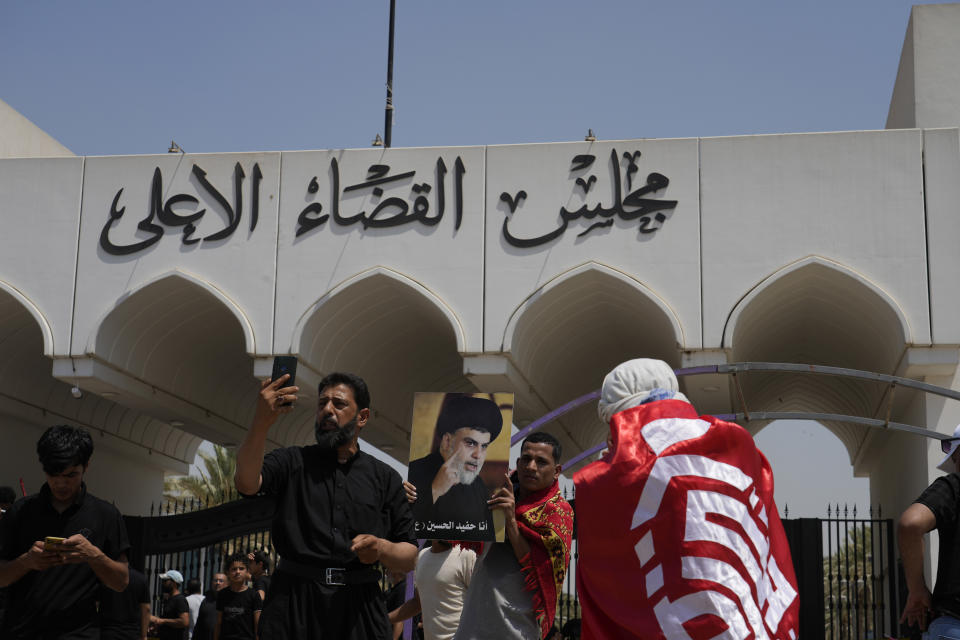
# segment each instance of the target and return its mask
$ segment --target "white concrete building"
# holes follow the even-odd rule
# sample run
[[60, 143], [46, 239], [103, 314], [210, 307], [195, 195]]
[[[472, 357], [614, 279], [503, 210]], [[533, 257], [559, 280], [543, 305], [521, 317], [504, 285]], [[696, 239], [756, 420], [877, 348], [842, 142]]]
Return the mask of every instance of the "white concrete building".
[[[503, 390], [516, 393], [519, 426], [598, 386], [607, 370], [627, 358], [651, 355], [679, 366], [746, 361], [771, 361], [825, 364], [906, 376], [959, 390], [960, 302], [953, 289], [960, 276], [960, 151], [960, 4], [915, 7], [906, 37], [886, 130], [707, 138], [606, 141], [457, 148], [401, 148], [272, 153], [76, 157], [0, 102], [0, 406], [5, 444], [0, 450], [1, 485], [23, 477], [30, 491], [43, 481], [32, 449], [43, 427], [60, 422], [85, 424], [97, 435], [90, 487], [128, 513], [141, 513], [160, 493], [164, 471], [185, 472], [203, 438], [228, 445], [241, 441], [252, 413], [258, 377], [268, 375], [273, 354], [296, 354], [300, 359], [299, 383], [310, 396], [319, 377], [333, 370], [355, 370], [370, 383], [375, 411], [363, 437], [405, 462], [414, 391]], [[871, 500], [890, 515], [902, 509], [935, 475], [936, 441], [837, 422], [825, 425], [843, 441], [856, 474], [871, 478]], [[874, 417], [885, 412], [885, 388], [833, 378], [751, 374], [740, 378], [751, 410], [814, 411]], [[960, 420], [960, 403], [900, 390], [890, 419], [950, 433]], [[736, 412], [740, 402], [727, 376], [686, 378], [684, 390], [703, 413]], [[602, 442], [606, 430], [589, 405], [550, 426], [573, 453]], [[308, 399], [271, 432], [274, 446], [312, 440], [313, 403]]]

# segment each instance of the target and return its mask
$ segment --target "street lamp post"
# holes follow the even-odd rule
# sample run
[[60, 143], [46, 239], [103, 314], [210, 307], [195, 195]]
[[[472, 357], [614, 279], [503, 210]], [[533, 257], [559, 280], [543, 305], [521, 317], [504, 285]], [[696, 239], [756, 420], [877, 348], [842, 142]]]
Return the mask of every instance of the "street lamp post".
[[395, 0], [390, 0], [389, 34], [388, 49], [388, 63], [387, 76], [384, 139], [384, 147], [390, 147], [392, 135], [393, 93], [393, 62], [394, 40], [395, 6]]

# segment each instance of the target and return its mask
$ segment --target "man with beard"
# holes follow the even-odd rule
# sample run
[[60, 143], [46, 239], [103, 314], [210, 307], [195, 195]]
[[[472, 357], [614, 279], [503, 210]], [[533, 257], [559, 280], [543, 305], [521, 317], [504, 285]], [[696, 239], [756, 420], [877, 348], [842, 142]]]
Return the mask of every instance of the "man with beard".
[[260, 493], [276, 496], [277, 506], [271, 530], [273, 544], [280, 557], [261, 616], [260, 633], [263, 640], [295, 638], [360, 640], [365, 639], [390, 640], [391, 631], [378, 582], [382, 573], [373, 566], [378, 562], [393, 571], [408, 572], [414, 568], [417, 552], [412, 518], [398, 472], [358, 448], [358, 435], [369, 419], [369, 393], [364, 380], [350, 373], [332, 373], [319, 382], [319, 397], [315, 427], [316, 446], [280, 448], [263, 456], [268, 430], [281, 414], [291, 411], [299, 388], [283, 386], [289, 375], [262, 383], [253, 424], [238, 450], [235, 480], [238, 491], [246, 496]]
[[181, 591], [183, 580], [182, 574], [176, 570], [169, 570], [160, 574], [163, 602], [160, 616], [151, 616], [150, 620], [151, 626], [159, 640], [187, 640], [189, 633], [189, 625], [190, 621], [189, 604], [185, 596]]
[[491, 494], [479, 475], [485, 460], [489, 444], [500, 434], [502, 427], [502, 415], [496, 403], [491, 400], [464, 394], [446, 394], [436, 424], [436, 433], [441, 438], [436, 451], [409, 464], [409, 479], [416, 489], [416, 501], [413, 506], [414, 516], [419, 527], [422, 523], [454, 521], [459, 522], [486, 523], [472, 532], [460, 532], [459, 537], [470, 540], [492, 539], [493, 529], [492, 513], [486, 504]]

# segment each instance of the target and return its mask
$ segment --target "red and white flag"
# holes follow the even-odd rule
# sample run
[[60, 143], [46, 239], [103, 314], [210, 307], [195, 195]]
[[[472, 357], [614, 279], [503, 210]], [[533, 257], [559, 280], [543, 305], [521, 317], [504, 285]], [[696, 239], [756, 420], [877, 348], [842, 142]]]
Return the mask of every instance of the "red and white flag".
[[611, 420], [612, 452], [575, 474], [578, 545], [577, 583], [582, 610], [583, 639], [611, 640], [622, 638], [702, 640], [711, 639], [737, 640], [758, 639], [797, 640], [800, 601], [788, 545], [775, 505], [773, 475], [769, 464], [744, 428], [709, 416], [698, 416], [691, 404], [677, 400], [661, 400], [616, 413]]

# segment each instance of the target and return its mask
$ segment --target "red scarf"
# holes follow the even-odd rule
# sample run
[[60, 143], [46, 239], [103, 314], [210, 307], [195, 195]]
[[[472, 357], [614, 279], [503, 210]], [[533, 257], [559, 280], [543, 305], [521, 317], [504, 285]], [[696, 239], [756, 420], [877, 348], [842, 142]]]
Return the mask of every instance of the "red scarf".
[[744, 428], [709, 416], [698, 416], [690, 404], [676, 400], [662, 400], [614, 414], [610, 424], [613, 443], [610, 454], [575, 473], [579, 527], [577, 579], [582, 612], [583, 638], [660, 640], [675, 638], [710, 639], [731, 628], [730, 636], [794, 640], [798, 635], [799, 601], [790, 552], [774, 500], [773, 474], [769, 464]]
[[555, 480], [553, 485], [517, 501], [516, 516], [519, 531], [529, 543], [531, 552], [520, 561], [525, 575], [525, 588], [533, 594], [533, 607], [544, 638], [553, 624], [558, 596], [561, 590], [569, 563], [573, 528], [573, 509], [560, 493], [558, 484]]

